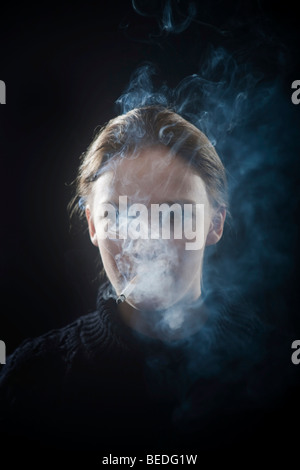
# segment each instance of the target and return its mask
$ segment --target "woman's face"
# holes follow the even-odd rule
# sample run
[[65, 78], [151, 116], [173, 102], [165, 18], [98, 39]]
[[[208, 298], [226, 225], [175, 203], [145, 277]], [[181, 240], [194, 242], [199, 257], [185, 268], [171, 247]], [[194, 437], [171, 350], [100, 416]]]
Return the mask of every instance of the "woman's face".
[[[161, 147], [142, 149], [138, 155], [115, 159], [94, 184], [92, 197], [86, 211], [91, 239], [94, 245], [98, 246], [104, 267], [108, 277], [118, 295], [135, 276], [134, 289], [128, 296], [127, 301], [133, 307], [139, 309], [165, 309], [184, 299], [192, 301], [200, 296], [200, 284], [204, 246], [216, 242], [212, 239], [208, 241], [208, 235], [212, 228], [211, 222], [213, 214], [208, 199], [204, 183], [200, 176], [194, 173], [183, 159], [170, 153], [168, 149]], [[193, 227], [195, 230], [195, 218], [201, 216], [196, 211], [197, 203], [204, 209], [201, 219], [197, 219], [197, 230], [201, 226], [204, 242], [201, 247], [195, 243], [192, 249], [187, 249], [187, 242], [193, 242], [191, 238], [187, 239], [184, 224], [191, 215], [194, 219]], [[163, 237], [160, 226], [164, 224], [170, 225], [172, 218], [168, 219], [168, 208], [175, 203], [179, 205], [183, 223], [176, 221], [179, 232], [174, 236], [175, 227], [171, 224], [170, 233]], [[114, 230], [107, 230], [114, 221], [107, 209], [109, 207], [115, 208], [120, 212], [116, 214], [119, 222], [119, 235]], [[159, 221], [155, 216], [154, 208], [164, 203], [165, 211]], [[137, 238], [138, 229], [144, 238]], [[125, 201], [129, 212], [125, 214], [126, 210]], [[142, 206], [132, 206], [138, 203]], [[136, 208], [142, 209], [136, 213]], [[118, 235], [123, 239], [117, 239]]]

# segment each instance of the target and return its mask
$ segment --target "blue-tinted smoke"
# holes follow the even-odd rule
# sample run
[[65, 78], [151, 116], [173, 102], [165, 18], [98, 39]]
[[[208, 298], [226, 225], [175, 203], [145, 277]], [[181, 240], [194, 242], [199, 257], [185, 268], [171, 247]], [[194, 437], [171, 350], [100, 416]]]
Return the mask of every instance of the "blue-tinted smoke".
[[[167, 0], [161, 4], [160, 12], [158, 14], [160, 31], [163, 32], [177, 34], [181, 33], [188, 28], [195, 17], [197, 12], [196, 6], [194, 2], [190, 2], [186, 5], [180, 5], [180, 2], [172, 0]], [[151, 2], [143, 0], [132, 0], [132, 5], [135, 12], [142, 16], [157, 16], [157, 2]]]
[[[186, 366], [177, 370], [173, 378], [168, 356], [151, 353], [148, 358], [149, 387], [158, 395], [169, 381], [169, 390], [174, 389], [181, 404], [174, 415], [203, 413], [224, 399], [224, 388], [215, 386], [199, 395], [186, 400], [185, 393], [197, 379], [218, 377], [222, 382], [236, 382], [244, 377], [246, 395], [267, 402], [289, 382], [280, 365], [281, 349], [268, 348], [266, 339], [281, 326], [288, 329], [288, 322], [284, 320], [289, 307], [287, 298], [282, 288], [294, 266], [292, 252], [297, 240], [297, 228], [292, 218], [300, 199], [291, 192], [291, 169], [295, 164], [299, 150], [298, 138], [294, 121], [294, 110], [285, 92], [282, 74], [285, 47], [254, 24], [250, 26], [255, 38], [247, 44], [247, 35], [243, 35], [242, 45], [231, 47], [209, 45], [199, 53], [199, 68], [197, 73], [186, 77], [173, 89], [164, 80], [157, 86], [159, 75], [155, 64], [147, 62], [134, 71], [127, 88], [116, 102], [118, 114], [126, 113], [133, 108], [157, 104], [171, 108], [204, 132], [215, 147], [226, 169], [229, 193], [229, 210], [222, 239], [218, 244], [206, 248], [203, 269], [203, 290], [210, 313], [210, 318], [197, 335], [183, 344]], [[148, 2], [133, 0], [133, 8], [139, 15], [156, 17], [161, 34], [154, 34], [157, 39], [165, 33], [179, 34], [194, 24], [210, 26], [200, 21], [193, 2], [187, 2], [184, 15], [176, 2], [162, 2], [159, 12]], [[218, 36], [230, 36], [229, 25], [224, 22], [222, 30], [211, 25]], [[235, 33], [243, 26], [230, 24]], [[203, 398], [203, 407], [196, 403]], [[276, 374], [281, 374], [281, 383], [277, 379]], [[260, 373], [252, 373], [257, 366]]]
[[171, 0], [168, 0], [164, 6], [162, 18], [162, 29], [168, 32], [172, 32], [178, 34], [182, 32], [187, 29], [196, 14], [196, 7], [193, 1], [188, 4], [188, 9], [187, 14], [185, 18], [178, 22], [175, 20], [173, 10], [171, 6]]
[[[155, 89], [152, 79], [156, 72], [153, 64], [145, 64], [134, 72], [128, 88], [117, 101], [119, 112], [124, 114], [133, 108], [153, 104], [158, 104], [169, 107], [195, 125], [206, 134], [215, 147], [227, 171], [229, 186], [230, 210], [233, 218], [228, 218], [227, 236], [221, 258], [218, 265], [218, 273], [211, 273], [213, 278], [230, 278], [230, 284], [238, 285], [241, 292], [246, 292], [274, 287], [291, 266], [292, 261], [289, 255], [289, 246], [296, 234], [288, 229], [288, 221], [279, 216], [285, 204], [296, 204], [289, 196], [289, 177], [284, 168], [289, 169], [289, 161], [293, 160], [292, 147], [297, 138], [294, 129], [288, 124], [290, 103], [284, 101], [280, 80], [265, 81], [263, 73], [252, 70], [250, 64], [239, 64], [224, 48], [211, 49], [199, 73], [185, 78], [175, 89], [170, 89], [165, 83]], [[209, 261], [219, 249], [217, 245], [207, 251], [207, 272], [211, 263]], [[266, 270], [273, 275], [266, 276]], [[239, 250], [240, 242], [244, 246]]]
[[[155, 66], [149, 63], [143, 65], [134, 72], [128, 87], [117, 101], [119, 113], [125, 113], [136, 107], [157, 104], [170, 107], [205, 133], [215, 147], [226, 168], [229, 186], [230, 213], [221, 242], [214, 246], [206, 248], [203, 271], [204, 279], [204, 292], [211, 303], [212, 319], [204, 327], [196, 344], [191, 341], [187, 347], [189, 377], [192, 382], [198, 377], [222, 375], [225, 380], [235, 380], [264, 358], [264, 333], [272, 329], [288, 308], [285, 297], [280, 291], [281, 284], [293, 266], [290, 248], [295, 242], [297, 233], [290, 218], [297, 201], [289, 195], [290, 181], [289, 169], [295, 159], [294, 151], [297, 137], [293, 127], [290, 103], [283, 94], [281, 79], [266, 80], [262, 71], [258, 71], [248, 63], [238, 63], [234, 56], [224, 49], [211, 47], [198, 73], [187, 77], [172, 90], [165, 82], [159, 87], [154, 87], [153, 78], [156, 73]], [[248, 394], [268, 393], [267, 379], [258, 385], [248, 384]], [[156, 368], [160, 360], [151, 356], [149, 365]], [[264, 295], [269, 297], [268, 304], [262, 309]], [[186, 375], [182, 383], [188, 384], [189, 380]], [[187, 406], [183, 399], [183, 406]]]

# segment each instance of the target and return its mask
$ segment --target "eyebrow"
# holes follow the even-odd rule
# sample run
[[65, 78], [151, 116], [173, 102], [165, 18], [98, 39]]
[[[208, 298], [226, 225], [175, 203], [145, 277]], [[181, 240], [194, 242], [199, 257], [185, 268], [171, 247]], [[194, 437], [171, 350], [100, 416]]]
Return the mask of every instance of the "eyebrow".
[[[156, 204], [160, 205], [165, 204], [169, 205], [178, 204], [183, 206], [185, 204], [196, 204], [196, 201], [191, 200], [187, 200], [183, 199], [185, 200], [169, 200], [158, 202], [153, 202], [150, 204]], [[108, 201], [104, 201], [100, 203], [103, 204], [111, 204], [117, 207], [119, 206], [119, 201], [117, 202], [109, 200]], [[129, 206], [135, 203], [128, 203]], [[134, 202], [137, 203], [139, 202]]]
[[183, 206], [185, 204], [196, 204], [196, 202], [191, 200], [170, 200], [172, 201], [167, 201], [159, 203], [157, 204], [167, 204], [169, 205], [178, 204]]
[[104, 200], [106, 201], [101, 201], [100, 204], [110, 204], [114, 206], [118, 206], [119, 204], [119, 202], [117, 202], [109, 200]]

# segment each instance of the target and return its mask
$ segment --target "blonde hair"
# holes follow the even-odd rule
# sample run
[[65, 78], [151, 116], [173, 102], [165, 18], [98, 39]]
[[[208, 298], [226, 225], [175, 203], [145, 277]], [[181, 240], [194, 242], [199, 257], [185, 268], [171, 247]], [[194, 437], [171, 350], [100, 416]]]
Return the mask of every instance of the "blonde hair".
[[156, 146], [164, 146], [183, 159], [197, 172], [204, 181], [210, 203], [215, 208], [224, 207], [228, 210], [227, 181], [225, 169], [215, 149], [208, 139], [198, 128], [170, 109], [156, 105], [134, 109], [109, 121], [97, 134], [85, 153], [81, 157], [81, 161], [76, 182], [76, 193], [69, 206], [72, 213], [77, 212], [84, 214], [83, 210], [86, 202], [92, 193], [93, 184], [105, 169], [105, 164], [115, 157], [119, 157], [133, 153], [138, 149]]

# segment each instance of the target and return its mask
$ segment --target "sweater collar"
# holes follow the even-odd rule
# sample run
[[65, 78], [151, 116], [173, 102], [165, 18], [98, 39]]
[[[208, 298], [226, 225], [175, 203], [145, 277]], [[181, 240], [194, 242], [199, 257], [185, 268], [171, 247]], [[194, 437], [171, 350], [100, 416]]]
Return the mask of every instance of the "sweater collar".
[[[170, 341], [165, 341], [145, 335], [131, 328], [125, 324], [121, 317], [114, 298], [105, 298], [100, 290], [97, 300], [97, 311], [92, 314], [83, 317], [80, 336], [85, 349], [89, 356], [95, 356], [107, 354], [111, 357], [117, 355], [117, 356], [131, 354], [136, 357], [145, 358], [145, 356], [162, 355], [178, 359], [183, 357], [186, 347], [191, 342], [192, 338]], [[195, 333], [193, 337], [198, 336]]]

